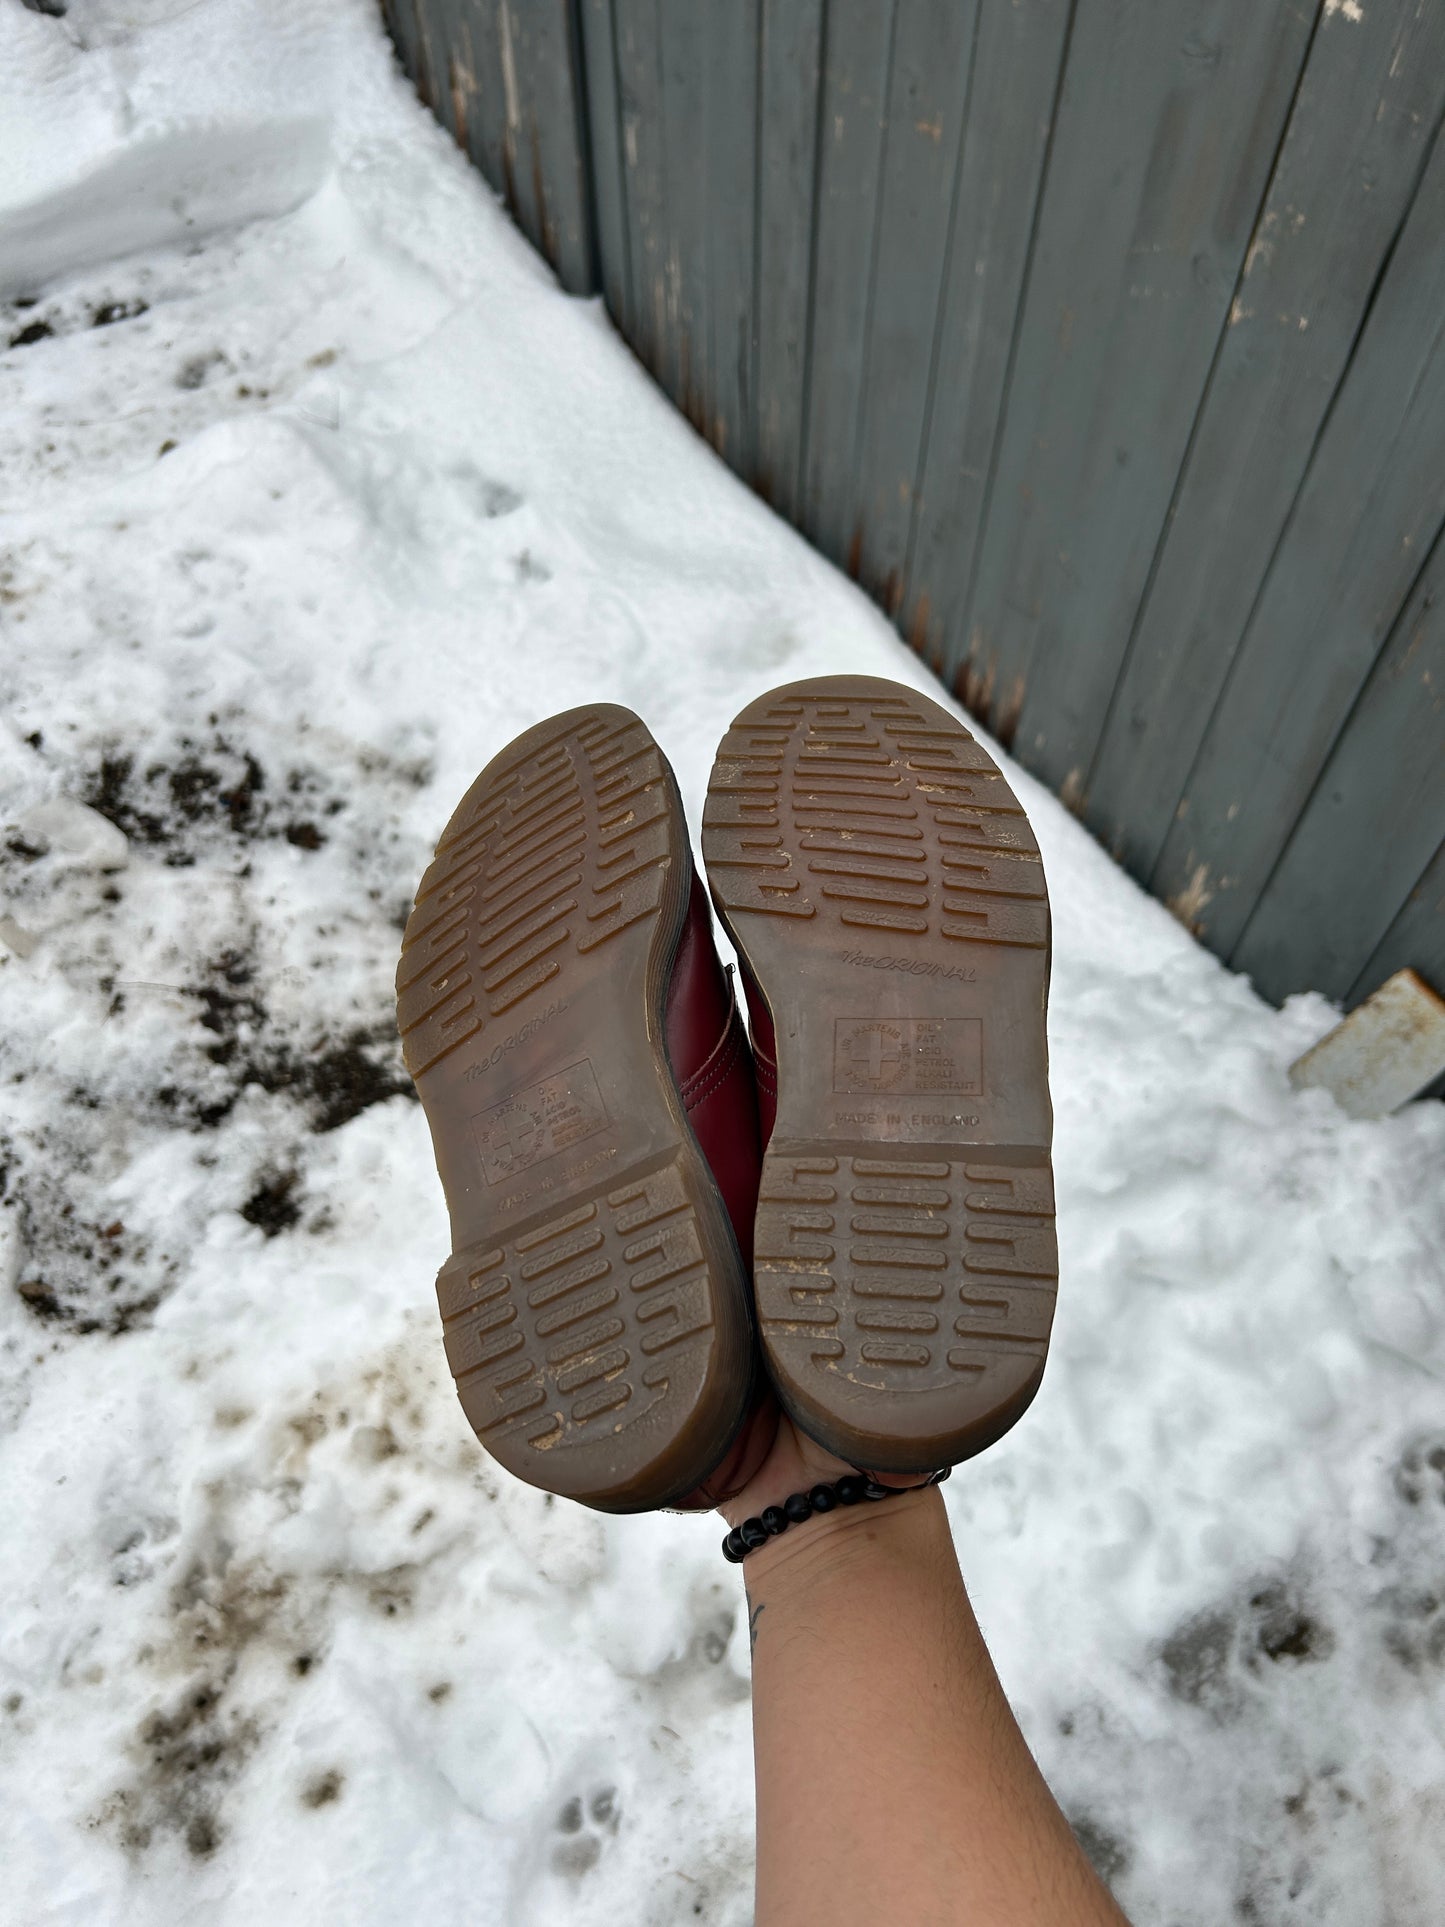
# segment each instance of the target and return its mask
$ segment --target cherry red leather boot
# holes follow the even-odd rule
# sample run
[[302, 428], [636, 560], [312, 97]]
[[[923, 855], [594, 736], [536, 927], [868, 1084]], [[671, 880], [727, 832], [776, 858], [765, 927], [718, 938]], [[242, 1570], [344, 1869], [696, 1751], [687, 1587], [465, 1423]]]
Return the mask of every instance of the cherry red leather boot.
[[[687, 920], [674, 960], [666, 1014], [666, 1046], [691, 1124], [725, 1201], [746, 1276], [751, 1272], [760, 1162], [759, 1112], [746, 1033], [730, 973], [724, 973], [715, 948], [707, 892], [694, 871]], [[777, 1426], [777, 1409], [758, 1370], [749, 1410], [726, 1457], [693, 1492], [676, 1502], [679, 1510], [703, 1510], [724, 1502], [747, 1484], [771, 1447]]]
[[672, 963], [665, 1015], [665, 1049], [691, 1125], [723, 1197], [744, 1266], [751, 1266], [760, 1157], [757, 1114], [746, 1030], [729, 974], [723, 970], [713, 941], [712, 919], [706, 890], [694, 871], [691, 877], [687, 915]]
[[750, 1274], [759, 1156], [751, 1064], [741, 1019], [713, 944], [707, 897], [694, 874], [680, 797], [671, 768], [640, 719], [625, 709], [594, 704], [554, 717], [517, 738], [484, 768], [447, 825], [408, 922], [396, 983], [404, 1055], [422, 1100], [451, 1217], [453, 1252], [437, 1279], [446, 1350], [464, 1411], [485, 1448], [506, 1468], [535, 1486], [614, 1513], [719, 1501], [744, 1484], [768, 1447], [776, 1413], [760, 1404]]
[[740, 968], [745, 987], [757, 1104], [758, 1132], [761, 1147], [765, 1148], [772, 1136], [777, 1115], [777, 1045], [771, 1016], [761, 990], [743, 964]]

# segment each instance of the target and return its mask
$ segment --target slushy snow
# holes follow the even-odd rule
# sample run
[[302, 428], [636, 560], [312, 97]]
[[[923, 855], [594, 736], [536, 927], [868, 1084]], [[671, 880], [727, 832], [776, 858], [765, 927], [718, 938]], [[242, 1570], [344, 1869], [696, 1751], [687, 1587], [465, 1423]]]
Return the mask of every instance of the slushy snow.
[[[752, 1831], [747, 1627], [716, 1519], [604, 1519], [519, 1486], [490, 1467], [465, 1426], [445, 1371], [431, 1282], [448, 1242], [426, 1131], [396, 1050], [389, 983], [410, 893], [457, 796], [508, 738], [554, 709], [600, 699], [639, 709], [673, 760], [695, 825], [716, 740], [745, 700], [784, 679], [854, 670], [932, 686], [877, 612], [729, 475], [647, 381], [596, 303], [567, 299], [408, 88], [363, 0], [73, 0], [64, 18], [0, 3], [0, 1826], [0, 1917], [16, 1923], [470, 1922], [552, 1927], [750, 1920]], [[1317, 996], [1273, 1012], [1133, 886], [1055, 801], [1001, 757], [1038, 830], [1056, 913], [1051, 1019], [1062, 1281], [1051, 1363], [1027, 1419], [945, 1489], [966, 1578], [1029, 1741], [1087, 1848], [1138, 1923], [1436, 1927], [1445, 1914], [1445, 1108], [1425, 1103], [1368, 1124], [1287, 1085], [1286, 1066], [1336, 1020]]]

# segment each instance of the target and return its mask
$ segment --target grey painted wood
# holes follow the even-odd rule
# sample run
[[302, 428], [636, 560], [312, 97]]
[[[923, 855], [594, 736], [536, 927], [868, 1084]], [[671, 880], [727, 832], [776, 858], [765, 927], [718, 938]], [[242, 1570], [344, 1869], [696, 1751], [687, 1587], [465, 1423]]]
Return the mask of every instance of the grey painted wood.
[[731, 463], [882, 599], [916, 647], [1225, 956], [1235, 953], [1274, 995], [1308, 982], [1354, 998], [1403, 961], [1445, 973], [1437, 716], [1403, 666], [1438, 648], [1433, 580], [1419, 574], [1445, 517], [1445, 170], [1435, 133], [1445, 96], [1445, 13], [1434, 1], [1074, 0], [382, 0], [403, 65], [571, 288], [601, 286], [626, 339]]
[[625, 179], [630, 282], [626, 321], [629, 339], [646, 366], [672, 392], [676, 384], [676, 367], [666, 359], [669, 330], [664, 188], [665, 166], [660, 58], [661, 32], [659, 0], [613, 0], [620, 112]]
[[526, 33], [529, 0], [460, 0], [479, 15], [490, 15], [496, 59], [495, 76], [501, 87], [501, 149], [502, 193], [517, 223], [539, 252], [547, 253], [543, 241], [546, 206], [535, 112], [528, 85], [531, 75]]
[[579, 0], [597, 255], [597, 273], [607, 306], [620, 328], [627, 329], [630, 270], [625, 185], [612, 0]]
[[873, 264], [876, 251], [880, 169], [895, 6], [888, 0], [828, 0], [821, 126], [803, 465], [802, 528], [830, 557], [856, 566], [853, 463]]
[[433, 0], [416, 8], [417, 35], [418, 87], [423, 99], [448, 131], [463, 145], [456, 123], [450, 75], [459, 17], [466, 0]]
[[415, 0], [383, 0], [382, 15], [385, 28], [393, 43], [399, 64], [421, 96], [419, 75], [420, 57], [420, 33]]
[[706, 233], [708, 256], [710, 406], [704, 406], [706, 433], [718, 452], [746, 477], [752, 474], [755, 455], [756, 352], [755, 325], [759, 0], [731, 0], [729, 6], [704, 8], [706, 105]]
[[712, 385], [709, 366], [710, 310], [714, 294], [711, 282], [706, 117], [708, 93], [708, 10], [682, 0], [664, 0], [658, 11], [661, 36], [659, 51], [662, 93], [663, 209], [666, 345], [662, 363], [664, 383], [677, 404], [701, 430]]
[[508, 141], [509, 120], [506, 75], [500, 26], [501, 0], [452, 0], [453, 11], [461, 15], [466, 30], [462, 48], [476, 92], [468, 123], [469, 144], [476, 163], [501, 196], [514, 219], [519, 219], [511, 154]]
[[413, 31], [411, 39], [412, 72], [420, 99], [445, 123], [444, 87], [438, 87], [438, 68], [444, 73], [447, 32], [451, 22], [441, 17], [441, 10], [430, 0], [412, 0]]
[[435, 113], [502, 198], [518, 224], [572, 292], [588, 292], [593, 285], [590, 162], [582, 147], [585, 113], [579, 95], [581, 72], [570, 0], [427, 0], [418, 9], [411, 0], [400, 0], [414, 18], [414, 30], [397, 41]]
[[[1401, 968], [1412, 968], [1441, 995], [1445, 995], [1445, 840], [1440, 846], [1349, 993], [1346, 1001], [1351, 1008]], [[1440, 1077], [1421, 1096], [1445, 1099], [1445, 1076]]]
[[1032, 0], [1028, 7], [983, 0], [974, 51], [969, 104], [948, 254], [931, 406], [927, 415], [901, 623], [912, 644], [937, 668], [941, 667], [944, 635], [958, 628], [970, 588], [984, 500], [1000, 419], [1005, 379], [1072, 10], [1072, 0]]
[[1026, 765], [1065, 790], [1079, 786], [1093, 754], [1094, 690], [1108, 680], [1134, 616], [1310, 37], [1312, 12], [1242, 0], [1201, 0], [1187, 8], [1138, 5], [1135, 0], [1078, 0], [997, 473], [980, 554], [969, 636], [953, 640], [948, 667], [967, 665], [975, 687], [990, 690], [989, 716]]
[[[1403, 10], [1372, 6], [1356, 21], [1340, 10], [1321, 19], [1195, 433], [1151, 584], [1087, 785], [1085, 819], [1137, 874], [1148, 876], [1170, 829], [1179, 796], [1349, 357], [1377, 278], [1411, 202], [1445, 98], [1445, 11], [1433, 0], [1415, 0]], [[1092, 693], [1092, 710], [1109, 697], [1107, 672]]]
[[1399, 969], [1413, 968], [1440, 994], [1445, 996], [1445, 839], [1440, 845], [1347, 994], [1347, 1001], [1351, 1006], [1369, 995]]
[[1157, 893], [1183, 902], [1190, 921], [1224, 957], [1230, 954], [1445, 518], [1445, 141], [1437, 136], [1429, 164], [1250, 623], [1217, 704], [1152, 879]]
[[982, 0], [902, 0], [897, 14], [884, 133], [877, 240], [859, 394], [859, 419], [851, 469], [857, 479], [855, 509], [858, 578], [893, 616], [901, 605], [909, 539], [932, 391], [939, 317], [969, 98], [973, 51]]
[[756, 287], [757, 387], [754, 479], [761, 493], [790, 520], [798, 516], [814, 209], [815, 162], [820, 126], [820, 89], [824, 0], [762, 0], [760, 25], [757, 277]]
[[587, 122], [588, 115], [583, 47], [576, 0], [553, 0], [540, 15], [546, 30], [537, 34], [532, 49], [536, 69], [552, 79], [551, 104], [540, 107], [543, 180], [557, 182], [548, 195], [549, 208], [558, 243], [554, 265], [564, 289], [584, 296], [595, 291], [597, 250]]
[[593, 246], [589, 192], [582, 138], [585, 118], [577, 60], [578, 47], [570, 0], [497, 0], [506, 117], [504, 160], [521, 227], [556, 271], [564, 287], [577, 293], [591, 290]]
[[506, 147], [507, 116], [500, 42], [498, 0], [448, 0], [439, 8], [434, 2], [426, 9], [437, 20], [436, 34], [440, 117], [516, 218], [516, 204], [508, 174]]
[[1433, 855], [1445, 814], [1445, 538], [1437, 538], [1430, 560], [1369, 678], [1236, 948], [1234, 960], [1275, 1001], [1308, 986], [1337, 999], [1345, 997]]

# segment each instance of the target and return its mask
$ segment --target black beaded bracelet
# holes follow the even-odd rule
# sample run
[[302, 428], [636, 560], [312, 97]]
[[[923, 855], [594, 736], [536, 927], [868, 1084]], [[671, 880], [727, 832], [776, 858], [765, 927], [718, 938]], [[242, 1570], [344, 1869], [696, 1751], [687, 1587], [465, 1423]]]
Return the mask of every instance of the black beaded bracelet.
[[758, 1516], [747, 1519], [727, 1533], [722, 1542], [723, 1557], [733, 1564], [741, 1563], [749, 1554], [795, 1525], [839, 1507], [850, 1507], [860, 1503], [881, 1501], [902, 1492], [938, 1485], [949, 1477], [952, 1467], [945, 1467], [924, 1480], [921, 1486], [896, 1488], [879, 1484], [865, 1473], [853, 1472], [832, 1484], [820, 1483], [809, 1490], [792, 1493], [779, 1505], [768, 1507]]

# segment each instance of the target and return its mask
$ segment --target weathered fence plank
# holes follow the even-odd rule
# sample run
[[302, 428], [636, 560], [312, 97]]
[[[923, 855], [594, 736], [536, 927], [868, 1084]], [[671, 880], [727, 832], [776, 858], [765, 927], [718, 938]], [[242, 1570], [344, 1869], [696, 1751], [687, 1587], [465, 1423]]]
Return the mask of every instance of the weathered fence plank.
[[709, 391], [712, 405], [704, 409], [707, 434], [718, 452], [742, 474], [751, 477], [755, 458], [756, 369], [755, 362], [756, 193], [759, 19], [758, 0], [731, 0], [726, 8], [703, 8], [705, 27], [703, 55], [706, 84], [706, 167], [705, 234], [709, 247]]
[[447, 50], [445, 36], [450, 28], [450, 12], [444, 13], [435, 0], [399, 0], [398, 15], [410, 21], [410, 32], [405, 37], [412, 63], [407, 70], [413, 74], [419, 97], [441, 119], [442, 106], [436, 81], [437, 59], [433, 52], [434, 38], [441, 49], [443, 69]]
[[1219, 952], [1249, 966], [1272, 995], [1308, 982], [1354, 998], [1405, 961], [1445, 982], [1438, 717], [1420, 667], [1441, 678], [1435, 573], [1420, 570], [1445, 521], [1445, 20], [1439, 1], [1079, 0], [381, 0], [403, 65], [571, 288], [596, 287], [644, 363], [731, 465], [876, 594], [931, 665]]
[[877, 243], [863, 353], [856, 444], [850, 466], [856, 480], [854, 522], [850, 545], [855, 573], [892, 616], [899, 609], [932, 384], [935, 344], [969, 96], [974, 42], [982, 0], [902, 0], [897, 15], [883, 142]]
[[422, 84], [421, 62], [421, 32], [417, 12], [416, 0], [382, 0], [382, 15], [387, 32], [393, 43], [400, 65], [427, 106], [433, 106]]
[[927, 417], [902, 616], [904, 631], [935, 668], [941, 667], [944, 636], [959, 627], [973, 577], [977, 540], [1002, 410], [1006, 374], [1074, 0], [1033, 0], [1027, 8], [983, 0], [975, 45], [970, 98], [948, 254], [931, 408]]
[[597, 253], [597, 271], [606, 305], [621, 327], [628, 328], [630, 309], [630, 269], [623, 145], [612, 0], [579, 0]]
[[[1177, 802], [1352, 349], [1379, 274], [1412, 201], [1445, 98], [1445, 11], [1433, 0], [1417, 0], [1401, 13], [1372, 7], [1360, 17], [1340, 9], [1322, 18], [1194, 436], [1155, 570], [1087, 785], [1085, 819], [1136, 873], [1148, 877], [1171, 826]], [[1109, 700], [1102, 678], [1093, 702]]]
[[550, 260], [547, 245], [546, 184], [542, 175], [539, 126], [529, 86], [535, 77], [528, 53], [526, 22], [530, 14], [526, 0], [460, 0], [461, 4], [493, 17], [503, 100], [502, 153], [503, 189], [507, 204], [528, 239]]
[[518, 218], [516, 197], [509, 180], [505, 151], [507, 112], [498, 27], [498, 0], [448, 0], [446, 7], [435, 11], [440, 29], [435, 65], [439, 98], [435, 110], [474, 163], [502, 197], [513, 217]]
[[594, 252], [588, 158], [583, 145], [586, 115], [578, 25], [571, 0], [503, 0], [509, 22], [522, 99], [522, 149], [513, 156], [513, 167], [530, 171], [537, 244], [553, 266], [563, 287], [574, 293], [590, 292], [594, 284]]
[[1429, 164], [1199, 752], [1152, 879], [1156, 892], [1175, 901], [1219, 953], [1228, 958], [1445, 518], [1445, 140], [1437, 136]]
[[[1442, 843], [1345, 999], [1350, 1008], [1364, 999], [1399, 969], [1412, 968], [1438, 991], [1445, 989], [1445, 842]], [[1422, 1096], [1445, 1098], [1445, 1076], [1440, 1077]]]
[[666, 356], [669, 328], [665, 207], [665, 167], [660, 50], [661, 37], [659, 0], [613, 0], [620, 114], [626, 185], [626, 203], [630, 284], [625, 326], [633, 348], [670, 394], [676, 391], [676, 366]]
[[663, 0], [659, 8], [663, 156], [663, 231], [665, 239], [666, 308], [668, 339], [662, 365], [668, 372], [664, 380], [673, 398], [699, 429], [704, 429], [712, 386], [710, 364], [711, 309], [717, 292], [711, 275], [706, 121], [709, 11], [677, 0]]
[[593, 239], [591, 226], [590, 157], [584, 150], [583, 80], [571, 0], [405, 0], [387, 0], [384, 16], [405, 66], [414, 76], [419, 93], [503, 199], [514, 218], [570, 291], [585, 292], [593, 287]]
[[[1445, 841], [1443, 841], [1346, 996], [1347, 1003], [1354, 1006], [1400, 968], [1413, 968], [1438, 990], [1445, 984]], [[1444, 1079], [1435, 1094], [1445, 1091]]]
[[968, 637], [954, 639], [948, 668], [967, 668], [970, 688], [990, 691], [989, 720], [1027, 765], [1067, 792], [1079, 786], [1093, 754], [1094, 690], [1109, 683], [1137, 606], [1310, 38], [1313, 14], [1250, 0], [1204, 0], [1186, 10], [1125, 0], [1078, 0], [996, 478], [988, 508]]
[[878, 189], [894, 17], [894, 0], [830, 0], [827, 14], [809, 354], [803, 468], [802, 526], [832, 558], [845, 561], [853, 531], [853, 463], [870, 289], [877, 234]]
[[1235, 950], [1234, 961], [1275, 1001], [1306, 986], [1343, 999], [1434, 853], [1445, 811], [1445, 537], [1440, 537], [1399, 621], [1378, 660]]
[[820, 127], [823, 0], [762, 0], [761, 20], [758, 179], [758, 269], [756, 283], [757, 377], [755, 482], [766, 499], [791, 520], [798, 517], [814, 210], [815, 163]]

